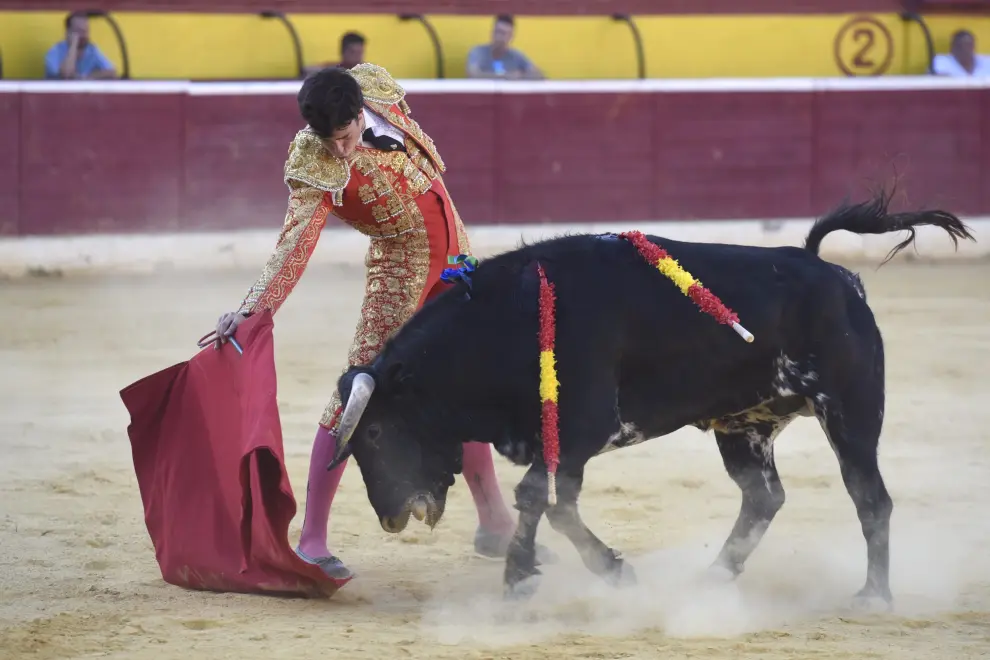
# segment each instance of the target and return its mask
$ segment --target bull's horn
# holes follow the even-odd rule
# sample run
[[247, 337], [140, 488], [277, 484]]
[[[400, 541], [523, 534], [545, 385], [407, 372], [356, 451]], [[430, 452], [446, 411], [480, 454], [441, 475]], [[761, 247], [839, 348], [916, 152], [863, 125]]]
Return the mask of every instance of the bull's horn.
[[338, 452], [346, 446], [355, 430], [375, 388], [375, 382], [371, 375], [364, 373], [360, 373], [354, 377], [351, 391], [344, 409], [341, 415], [338, 431]]

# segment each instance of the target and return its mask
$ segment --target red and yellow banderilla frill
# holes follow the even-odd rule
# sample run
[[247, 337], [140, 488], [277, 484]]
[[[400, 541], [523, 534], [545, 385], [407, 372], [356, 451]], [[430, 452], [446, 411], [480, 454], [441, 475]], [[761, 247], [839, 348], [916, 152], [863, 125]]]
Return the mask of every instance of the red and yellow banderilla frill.
[[548, 472], [548, 503], [552, 506], [556, 504], [556, 484], [555, 475], [559, 462], [559, 448], [558, 397], [559, 383], [556, 375], [554, 350], [555, 346], [555, 298], [554, 285], [548, 282], [543, 266], [538, 263], [538, 271], [540, 279], [539, 308], [540, 325], [539, 334], [540, 360], [540, 391], [542, 403], [541, 416], [544, 461]]
[[[542, 265], [538, 263], [537, 267], [540, 280], [539, 301], [540, 392], [542, 404], [541, 419], [544, 461], [547, 467], [548, 485], [548, 504], [553, 507], [557, 502], [556, 487], [556, 473], [560, 456], [558, 404], [559, 383], [556, 372], [555, 343], [555, 296], [554, 285], [549, 282]], [[724, 305], [720, 299], [708, 290], [662, 248], [649, 241], [642, 232], [632, 231], [618, 235], [634, 245], [646, 261], [653, 265], [670, 280], [703, 311], [722, 324], [728, 325], [747, 342], [751, 343], [755, 338], [739, 322], [738, 315]]]
[[619, 236], [631, 242], [645, 259], [652, 264], [669, 279], [704, 312], [710, 315], [718, 322], [729, 326], [746, 341], [751, 343], [754, 338], [739, 322], [738, 316], [724, 305], [721, 300], [707, 289], [689, 273], [685, 270], [662, 248], [649, 241], [643, 233], [638, 231], [620, 233]]

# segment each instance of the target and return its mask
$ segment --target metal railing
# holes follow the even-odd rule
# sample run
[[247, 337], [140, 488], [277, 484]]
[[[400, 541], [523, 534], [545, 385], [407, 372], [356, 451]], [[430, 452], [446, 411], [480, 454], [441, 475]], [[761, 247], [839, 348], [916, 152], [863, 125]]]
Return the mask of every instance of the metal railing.
[[440, 40], [435, 29], [425, 16], [421, 14], [400, 14], [398, 18], [402, 21], [416, 21], [422, 24], [428, 33], [433, 46], [435, 57], [437, 73], [437, 78], [442, 80], [445, 76], [444, 69], [443, 52]]
[[901, 19], [906, 22], [912, 22], [918, 24], [922, 31], [926, 42], [927, 62], [927, 73], [934, 74], [934, 63], [935, 52], [932, 35], [928, 25], [920, 13], [913, 11], [904, 11], [899, 14]]
[[89, 18], [101, 18], [107, 21], [115, 35], [121, 53], [122, 63], [122, 69], [120, 78], [123, 80], [130, 79], [130, 68], [129, 57], [125, 38], [118, 24], [109, 12], [102, 10], [92, 9], [82, 12]]
[[289, 19], [283, 12], [274, 10], [266, 10], [258, 13], [262, 19], [273, 19], [278, 21], [284, 25], [289, 34], [293, 44], [295, 61], [296, 61], [296, 78], [304, 78], [304, 63], [302, 46], [297, 32]]
[[638, 78], [643, 79], [646, 77], [646, 68], [644, 48], [640, 32], [631, 15], [627, 14], [616, 13], [611, 16], [613, 20], [626, 23], [629, 28], [633, 38], [636, 50], [637, 62]]

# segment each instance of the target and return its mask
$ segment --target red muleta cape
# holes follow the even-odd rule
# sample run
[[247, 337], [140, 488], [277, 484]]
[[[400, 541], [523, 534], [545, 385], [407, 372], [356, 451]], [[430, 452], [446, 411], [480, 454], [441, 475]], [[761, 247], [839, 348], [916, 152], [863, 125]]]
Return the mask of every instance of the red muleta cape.
[[128, 433], [147, 526], [165, 582], [196, 590], [328, 597], [347, 582], [329, 579], [318, 567], [302, 561], [289, 546], [288, 527], [297, 510], [285, 465], [277, 401], [272, 315], [266, 311], [249, 317], [238, 327], [235, 337], [245, 353], [241, 356], [229, 342], [217, 351], [209, 344], [194, 357], [135, 382], [119, 393], [131, 417]]

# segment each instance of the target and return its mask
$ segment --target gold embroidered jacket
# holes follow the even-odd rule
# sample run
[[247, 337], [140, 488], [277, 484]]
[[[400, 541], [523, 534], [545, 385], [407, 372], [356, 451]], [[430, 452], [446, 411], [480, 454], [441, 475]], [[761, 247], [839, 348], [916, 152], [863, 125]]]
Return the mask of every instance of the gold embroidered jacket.
[[[430, 295], [449, 256], [471, 253], [465, 229], [441, 178], [445, 167], [432, 141], [410, 117], [403, 90], [383, 68], [364, 63], [350, 70], [363, 89], [365, 109], [378, 115], [403, 132], [406, 151], [384, 151], [359, 146], [347, 161], [331, 156], [317, 136], [307, 128], [300, 131], [291, 144], [283, 175], [290, 192], [286, 218], [274, 251], [260, 276], [243, 301], [239, 311], [248, 313], [267, 308], [274, 314], [300, 279], [330, 213], [372, 239], [365, 261], [367, 272], [364, 301], [348, 356], [348, 366], [371, 363], [386, 341]], [[340, 393], [334, 391], [319, 424], [333, 430], [341, 408]]]
[[[365, 107], [403, 132], [406, 151], [387, 152], [361, 146], [346, 160], [332, 156], [323, 146], [318, 136], [307, 127], [298, 132], [290, 147], [284, 170], [284, 179], [290, 191], [286, 217], [274, 251], [257, 282], [250, 289], [238, 310], [247, 313], [266, 308], [276, 312], [299, 280], [314, 249], [327, 218], [331, 213], [359, 231], [375, 239], [393, 239], [408, 233], [426, 231], [415, 199], [432, 189], [449, 206], [450, 238], [456, 237], [462, 252], [469, 252], [466, 235], [441, 179], [445, 166], [432, 140], [411, 117], [403, 88], [381, 67], [365, 62], [349, 70], [362, 87]], [[449, 249], [456, 254], [457, 245]]]

